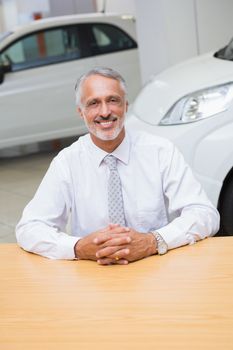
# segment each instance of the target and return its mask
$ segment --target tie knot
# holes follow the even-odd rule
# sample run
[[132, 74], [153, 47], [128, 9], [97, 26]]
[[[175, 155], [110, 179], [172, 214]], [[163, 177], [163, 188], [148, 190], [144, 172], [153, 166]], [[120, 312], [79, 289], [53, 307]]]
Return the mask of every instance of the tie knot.
[[104, 160], [107, 165], [108, 166], [110, 170], [116, 170], [117, 166], [117, 159], [116, 157], [112, 155], [109, 155], [105, 157]]

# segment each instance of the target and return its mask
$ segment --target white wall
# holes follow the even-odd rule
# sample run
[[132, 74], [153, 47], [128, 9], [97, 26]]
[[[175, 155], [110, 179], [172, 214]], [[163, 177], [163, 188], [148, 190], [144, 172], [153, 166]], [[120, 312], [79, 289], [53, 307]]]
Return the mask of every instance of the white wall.
[[21, 13], [29, 14], [35, 12], [48, 12], [50, 7], [49, 6], [49, 0], [17, 0], [15, 1], [18, 9], [18, 12]]
[[141, 67], [142, 81], [146, 82], [152, 74], [156, 74], [167, 67], [189, 58], [212, 50], [216, 50], [226, 45], [233, 35], [233, 22], [232, 18], [233, 10], [233, 0], [146, 0], [148, 1], [135, 0], [135, 6], [137, 22], [138, 41], [139, 45]]
[[4, 20], [3, 13], [3, 9], [2, 0], [0, 0], [0, 33], [4, 31], [4, 22], [3, 24]]
[[98, 11], [102, 11], [104, 7], [106, 11], [107, 12], [122, 13], [126, 14], [130, 14], [135, 15], [135, 5], [134, 0], [96, 0], [97, 10]]
[[17, 10], [17, 6], [15, 0], [2, 0], [2, 10], [3, 24], [2, 22], [3, 31], [9, 31], [10, 29], [18, 24]]
[[202, 53], [213, 50], [216, 50], [226, 45], [230, 40], [233, 36], [233, 0], [196, 0], [197, 24], [198, 31], [199, 49], [200, 53]]
[[140, 0], [135, 0], [138, 39], [140, 52], [140, 56], [142, 79], [143, 82], [147, 81], [150, 76], [159, 72], [167, 67], [197, 54], [198, 50], [196, 36], [195, 12], [193, 0], [147, 0], [146, 4]]
[[49, 0], [50, 6], [50, 11], [49, 15], [52, 16], [67, 15], [71, 14], [82, 13], [95, 12], [96, 10], [96, 6], [95, 1], [91, 0]]
[[31, 21], [33, 19], [32, 14], [36, 12], [40, 12], [45, 13], [49, 11], [49, 5], [48, 0], [1, 0], [0, 5], [0, 22], [1, 20], [0, 28], [0, 32], [10, 30], [17, 25], [23, 23]]
[[43, 17], [69, 14], [91, 12], [96, 12], [96, 5], [94, 0], [29, 0], [0, 0], [0, 32], [9, 30], [15, 26], [22, 23], [28, 22], [33, 20], [33, 14], [37, 13], [41, 13]]

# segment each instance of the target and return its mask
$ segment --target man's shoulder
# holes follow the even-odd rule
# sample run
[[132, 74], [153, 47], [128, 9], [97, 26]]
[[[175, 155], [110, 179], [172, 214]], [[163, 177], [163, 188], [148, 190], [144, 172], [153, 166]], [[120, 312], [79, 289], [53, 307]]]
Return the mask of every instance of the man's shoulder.
[[154, 147], [159, 149], [163, 148], [168, 149], [172, 147], [173, 147], [173, 143], [169, 140], [165, 138], [143, 131], [134, 131], [136, 130], [130, 131], [130, 130], [126, 132], [128, 132], [131, 142], [131, 144], [135, 146], [136, 147]]
[[69, 161], [70, 160], [74, 157], [77, 158], [78, 154], [84, 150], [82, 149], [85, 149], [84, 145], [88, 137], [88, 133], [87, 135], [81, 136], [74, 142], [70, 145], [61, 150], [56, 157], [57, 160], [63, 160], [65, 159]]

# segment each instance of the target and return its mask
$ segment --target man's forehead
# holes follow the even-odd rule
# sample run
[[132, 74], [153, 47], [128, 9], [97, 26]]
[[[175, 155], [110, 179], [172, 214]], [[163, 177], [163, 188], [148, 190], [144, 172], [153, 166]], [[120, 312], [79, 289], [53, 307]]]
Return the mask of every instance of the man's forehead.
[[82, 97], [87, 97], [91, 95], [97, 95], [95, 96], [102, 95], [120, 95], [124, 94], [124, 91], [119, 81], [110, 77], [101, 76], [96, 74], [97, 75], [92, 75], [86, 78], [87, 79], [83, 82], [82, 91]]
[[93, 74], [93, 75], [88, 76], [85, 80], [83, 84], [84, 85], [102, 84], [113, 84], [120, 85], [120, 82], [118, 80], [111, 77], [108, 77], [97, 74]]

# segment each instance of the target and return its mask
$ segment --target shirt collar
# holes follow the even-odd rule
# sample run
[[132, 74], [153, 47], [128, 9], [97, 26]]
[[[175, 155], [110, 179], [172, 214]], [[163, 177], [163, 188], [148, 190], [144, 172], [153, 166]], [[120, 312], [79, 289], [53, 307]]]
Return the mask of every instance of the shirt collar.
[[[128, 134], [127, 131], [123, 140], [119, 146], [111, 153], [113, 155], [118, 159], [125, 164], [128, 164], [129, 160], [130, 152], [130, 139]], [[89, 150], [93, 156], [93, 162], [97, 165], [95, 166], [99, 167], [104, 158], [109, 154], [94, 144], [90, 136], [90, 134], [86, 135], [86, 144]]]

